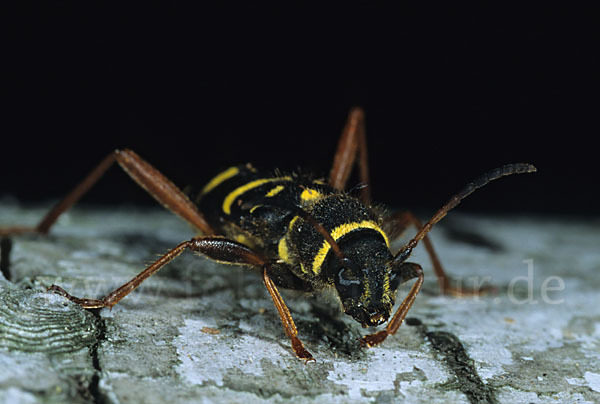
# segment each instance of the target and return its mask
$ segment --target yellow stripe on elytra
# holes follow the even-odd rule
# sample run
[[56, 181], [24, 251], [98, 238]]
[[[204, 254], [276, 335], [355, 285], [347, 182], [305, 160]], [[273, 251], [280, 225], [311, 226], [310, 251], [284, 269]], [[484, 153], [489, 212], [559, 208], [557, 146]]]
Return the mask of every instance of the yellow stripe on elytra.
[[300, 197], [302, 201], [306, 202], [315, 200], [321, 198], [323, 195], [318, 191], [314, 189], [309, 188], [305, 188], [301, 194]]
[[[389, 241], [387, 236], [383, 230], [373, 221], [366, 220], [359, 222], [354, 222], [343, 224], [333, 229], [330, 234], [335, 241], [337, 241], [345, 235], [357, 229], [372, 229], [380, 233], [389, 247]], [[322, 246], [313, 259], [313, 264], [312, 269], [315, 274], [318, 274], [323, 263], [331, 247], [331, 245], [325, 240]]]
[[279, 185], [268, 191], [265, 195], [265, 197], [273, 197], [284, 189], [284, 187], [283, 185]]
[[296, 222], [299, 218], [299, 216], [294, 216], [290, 221], [288, 225], [288, 231], [291, 231]]
[[[289, 252], [289, 250], [286, 239], [287, 235], [280, 239], [278, 246], [278, 254], [280, 259], [286, 263], [291, 264], [292, 262]], [[299, 216], [294, 216], [290, 221], [288, 225], [288, 231], [291, 231], [295, 223], [299, 218]], [[301, 266], [302, 271], [304, 272], [303, 266]]]
[[280, 239], [280, 240], [278, 244], [278, 254], [280, 259], [289, 264], [291, 263], [288, 246], [287, 245], [286, 238], [285, 236]]
[[248, 238], [243, 234], [239, 234], [234, 237], [235, 240], [244, 245], [249, 246], [250, 243]]
[[288, 176], [284, 177], [280, 177], [261, 179], [257, 179], [235, 189], [226, 196], [223, 202], [222, 206], [222, 210], [227, 214], [231, 214], [231, 207], [234, 201], [241, 195], [250, 190], [258, 187], [266, 183], [277, 181], [290, 181], [293, 179]]
[[230, 167], [230, 168], [222, 172], [216, 176], [202, 189], [201, 194], [205, 194], [209, 192], [225, 181], [231, 178], [239, 173], [238, 167]]
[[263, 206], [262, 204], [257, 204], [259, 205], [256, 205], [250, 208], [249, 212], [252, 214], [257, 209]]
[[[280, 239], [280, 240], [278, 244], [278, 254], [280, 259], [285, 263], [289, 264], [293, 264], [293, 261], [290, 255], [289, 249], [287, 243], [286, 238], [285, 236]], [[302, 263], [300, 263], [300, 266], [301, 272], [306, 273], [306, 269]]]

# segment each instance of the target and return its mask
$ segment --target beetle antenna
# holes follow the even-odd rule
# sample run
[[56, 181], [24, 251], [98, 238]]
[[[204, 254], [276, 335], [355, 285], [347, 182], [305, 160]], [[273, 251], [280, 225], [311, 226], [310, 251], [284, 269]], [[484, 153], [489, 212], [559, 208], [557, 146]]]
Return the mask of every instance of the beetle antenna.
[[530, 164], [524, 163], [518, 163], [514, 164], [509, 164], [492, 170], [484, 174], [468, 184], [459, 192], [451, 197], [449, 201], [433, 215], [433, 216], [417, 233], [410, 242], [403, 247], [396, 255], [394, 259], [395, 262], [403, 262], [409, 257], [418, 242], [422, 240], [435, 224], [445, 217], [448, 212], [454, 208], [464, 199], [478, 189], [495, 180], [507, 175], [526, 173], [532, 173], [537, 171], [536, 167]]

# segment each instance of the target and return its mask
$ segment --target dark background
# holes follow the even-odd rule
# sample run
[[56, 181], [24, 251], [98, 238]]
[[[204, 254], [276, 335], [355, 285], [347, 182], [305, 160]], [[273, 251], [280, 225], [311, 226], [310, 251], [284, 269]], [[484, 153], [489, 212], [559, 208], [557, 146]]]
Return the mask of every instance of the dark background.
[[[598, 31], [592, 9], [470, 6], [413, 5], [388, 8], [377, 4], [327, 9], [316, 7], [277, 8], [186, 8], [178, 4], [125, 6], [88, 2], [52, 2], [7, 10], [2, 55], [2, 140], [0, 144], [1, 195], [12, 195], [24, 202], [40, 202], [61, 197], [113, 148], [131, 147], [180, 186], [200, 186], [227, 165], [251, 161], [258, 167], [292, 169], [303, 167], [325, 176], [350, 106], [361, 105], [366, 111], [374, 199], [395, 207], [435, 210], [472, 178], [489, 169], [511, 162], [531, 162], [540, 172], [501, 180], [475, 194], [461, 206], [464, 210], [539, 214], [596, 215], [600, 212], [598, 156]], [[132, 203], [153, 204], [152, 200], [117, 169], [112, 169], [84, 201], [108, 204]]]

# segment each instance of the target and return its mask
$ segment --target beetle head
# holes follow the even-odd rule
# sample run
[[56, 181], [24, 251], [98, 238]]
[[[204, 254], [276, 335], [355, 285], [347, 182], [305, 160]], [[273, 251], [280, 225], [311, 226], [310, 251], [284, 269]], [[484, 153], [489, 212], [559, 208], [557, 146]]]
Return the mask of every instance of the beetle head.
[[393, 294], [385, 293], [384, 288], [386, 274], [380, 270], [374, 269], [363, 269], [356, 271], [343, 266], [338, 272], [335, 281], [335, 286], [343, 307], [344, 312], [351, 316], [365, 327], [372, 326], [376, 326], [387, 321], [395, 301]]
[[330, 274], [345, 313], [351, 316], [365, 327], [380, 325], [388, 320], [395, 301], [395, 294], [391, 284], [391, 272], [388, 264], [392, 257], [385, 243], [368, 243], [362, 238], [358, 244], [349, 243], [342, 246], [345, 257], [342, 262], [338, 261]]

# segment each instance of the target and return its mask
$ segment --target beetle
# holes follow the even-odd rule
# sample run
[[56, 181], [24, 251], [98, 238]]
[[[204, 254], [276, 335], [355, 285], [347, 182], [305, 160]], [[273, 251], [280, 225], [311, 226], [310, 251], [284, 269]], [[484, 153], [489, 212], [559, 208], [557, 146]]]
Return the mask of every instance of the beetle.
[[[361, 184], [368, 184], [369, 176], [364, 111], [360, 108], [352, 108], [338, 144], [328, 181], [303, 174], [262, 173], [249, 164], [233, 166], [220, 173], [207, 183], [196, 198], [190, 198], [155, 168], [131, 150], [114, 150], [34, 227], [13, 227], [0, 229], [0, 234], [15, 234], [27, 232], [47, 233], [60, 215], [72, 206], [103, 174], [115, 161], [137, 183], [166, 208], [187, 221], [202, 234], [181, 243], [167, 252], [132, 279], [101, 299], [79, 298], [71, 295], [58, 285], [51, 285], [49, 289], [88, 309], [107, 307], [111, 308], [148, 278], [187, 249], [221, 263], [251, 266], [260, 269], [264, 284], [273, 301], [296, 356], [306, 361], [315, 360], [298, 337], [298, 331], [291, 314], [277, 288], [313, 292], [329, 288], [335, 290], [343, 311], [365, 327], [377, 326], [387, 322], [385, 329], [361, 338], [362, 344], [371, 347], [379, 344], [396, 332], [406, 316], [422, 286], [424, 278], [422, 266], [407, 260], [421, 239], [429, 255], [442, 292], [453, 295], [469, 295], [481, 293], [484, 289], [462, 289], [455, 286], [446, 274], [427, 235], [431, 228], [466, 197], [489, 182], [506, 175], [536, 172], [535, 166], [525, 163], [509, 164], [491, 171], [479, 177], [454, 196], [423, 225], [410, 211], [386, 216], [372, 206], [369, 187], [363, 185], [358, 198], [344, 191], [356, 163]], [[417, 234], [394, 254], [390, 249], [391, 242], [410, 224], [418, 229]], [[393, 310], [399, 285], [414, 279], [416, 280], [394, 314]]]

